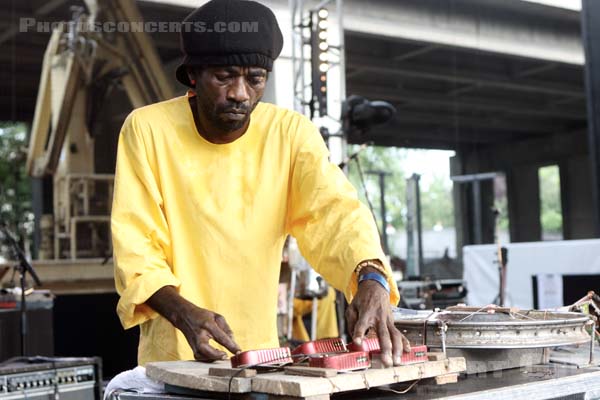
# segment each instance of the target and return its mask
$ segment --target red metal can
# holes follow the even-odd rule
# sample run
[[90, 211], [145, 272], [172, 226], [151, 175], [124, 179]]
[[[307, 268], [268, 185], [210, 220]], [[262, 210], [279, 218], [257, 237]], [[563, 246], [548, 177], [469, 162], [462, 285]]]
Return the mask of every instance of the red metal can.
[[292, 355], [306, 355], [326, 353], [336, 353], [347, 352], [346, 346], [344, 342], [341, 338], [328, 338], [326, 339], [321, 339], [304, 343], [298, 346], [292, 350]]
[[276, 348], [245, 351], [233, 356], [230, 360], [233, 368], [252, 366], [280, 366], [293, 363], [289, 347], [281, 347], [280, 348]]
[[371, 363], [370, 362], [369, 353], [362, 351], [354, 352], [332, 354], [326, 354], [316, 357], [311, 357], [309, 360], [309, 367], [332, 368], [341, 371], [350, 371], [370, 368]]
[[[401, 364], [410, 364], [424, 362], [428, 361], [427, 353], [428, 349], [424, 344], [419, 346], [411, 346], [411, 351], [407, 353], [405, 352], [402, 353]], [[364, 338], [361, 344], [359, 345], [353, 342], [348, 345], [348, 349], [351, 351], [364, 351], [370, 354], [379, 354], [381, 351], [378, 338]]]
[[349, 351], [364, 351], [369, 353], [374, 352], [380, 352], [380, 345], [377, 337], [371, 337], [369, 338], [363, 338], [363, 339], [360, 345], [352, 341], [348, 346]]

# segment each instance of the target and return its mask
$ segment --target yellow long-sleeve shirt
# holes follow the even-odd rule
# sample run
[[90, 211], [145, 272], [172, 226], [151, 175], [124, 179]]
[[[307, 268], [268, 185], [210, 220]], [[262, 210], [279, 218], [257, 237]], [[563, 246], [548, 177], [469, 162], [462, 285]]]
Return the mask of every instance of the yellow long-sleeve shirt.
[[[332, 286], [344, 291], [349, 301], [358, 287], [353, 269], [362, 259], [384, 259], [372, 215], [357, 199], [356, 193], [339, 168], [328, 161], [328, 152], [316, 127], [301, 114], [261, 102], [253, 112], [247, 132], [230, 144], [212, 144], [197, 132], [187, 95], [133, 110], [122, 127], [119, 141], [111, 224], [114, 250], [116, 288], [121, 297], [117, 309], [123, 327], [128, 328], [139, 324], [141, 329], [138, 362], [142, 365], [150, 361], [192, 359], [193, 353], [182, 333], [144, 304], [153, 293], [167, 285], [174, 285], [183, 297], [200, 307], [221, 313], [231, 326], [236, 340], [243, 350], [278, 346], [276, 319], [277, 288], [282, 246], [286, 235], [291, 234], [296, 237], [303, 255]], [[390, 271], [391, 303], [396, 305], [399, 296]]]

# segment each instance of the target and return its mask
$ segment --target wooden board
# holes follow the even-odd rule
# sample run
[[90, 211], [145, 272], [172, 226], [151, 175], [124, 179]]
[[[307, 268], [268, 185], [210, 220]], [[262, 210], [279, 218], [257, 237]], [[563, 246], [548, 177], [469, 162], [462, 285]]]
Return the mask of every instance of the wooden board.
[[447, 358], [446, 356], [447, 355], [442, 352], [428, 352], [427, 354], [429, 362], [430, 361], [436, 361], [443, 360]]
[[328, 368], [319, 368], [304, 366], [291, 366], [284, 368], [284, 373], [287, 375], [310, 376], [313, 377], [324, 377], [326, 378], [335, 376], [339, 373], [336, 369]]
[[331, 378], [321, 378], [283, 375], [279, 373], [269, 373], [252, 378], [252, 391], [256, 392], [297, 397], [305, 397], [335, 393], [354, 390], [367, 389], [374, 387], [432, 377], [454, 373], [458, 373], [466, 370], [466, 363], [464, 358], [457, 357], [439, 361], [433, 361], [384, 369], [372, 369], [347, 373], [343, 373]]
[[[152, 379], [172, 385], [187, 388], [205, 391], [228, 392], [230, 377], [210, 376], [209, 373], [210, 368], [229, 368], [231, 365], [229, 361], [220, 361], [213, 363], [205, 363], [194, 361], [169, 361], [165, 362], [155, 362], [146, 364], [146, 374]], [[251, 378], [236, 378], [231, 379], [231, 393], [247, 393], [251, 391]]]
[[226, 367], [210, 367], [208, 374], [210, 376], [225, 377], [229, 377], [233, 376], [241, 378], [249, 378], [253, 377], [257, 375], [257, 370], [253, 369], [246, 369]]
[[442, 385], [452, 383], [456, 383], [458, 380], [458, 373], [451, 373], [449, 374], [437, 376], [434, 378], [437, 385]]
[[[373, 369], [338, 374], [330, 377], [319, 377], [287, 375], [282, 372], [272, 372], [246, 378], [232, 378], [231, 393], [261, 393], [298, 398], [327, 398], [330, 394], [354, 390], [368, 389], [373, 387], [459, 373], [466, 370], [466, 361], [461, 356], [448, 359], [394, 367], [385, 369]], [[192, 361], [179, 361], [177, 362], [162, 362], [150, 363], [146, 365], [146, 374], [153, 379], [172, 385], [203, 391], [228, 392], [229, 377], [209, 376], [209, 368], [228, 368], [228, 361], [209, 364]]]

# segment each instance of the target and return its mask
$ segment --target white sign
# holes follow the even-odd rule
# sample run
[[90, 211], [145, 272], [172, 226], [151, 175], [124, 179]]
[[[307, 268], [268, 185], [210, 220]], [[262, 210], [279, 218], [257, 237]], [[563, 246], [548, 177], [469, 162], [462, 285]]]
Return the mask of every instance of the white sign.
[[548, 309], [557, 308], [563, 306], [563, 280], [561, 274], [539, 274], [537, 277], [538, 303], [538, 309]]

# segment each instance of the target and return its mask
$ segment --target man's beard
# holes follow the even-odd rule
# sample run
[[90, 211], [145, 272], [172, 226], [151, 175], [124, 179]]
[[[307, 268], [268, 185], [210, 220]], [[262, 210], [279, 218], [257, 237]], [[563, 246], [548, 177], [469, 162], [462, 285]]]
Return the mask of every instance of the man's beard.
[[[199, 111], [207, 118], [211, 125], [223, 134], [226, 134], [243, 128], [248, 121], [253, 110], [257, 103], [251, 106], [247, 103], [241, 103], [229, 102], [221, 104], [213, 104], [205, 101], [204, 102], [200, 95], [197, 99], [199, 107]], [[229, 119], [225, 113], [231, 113], [244, 116], [239, 119]]]

